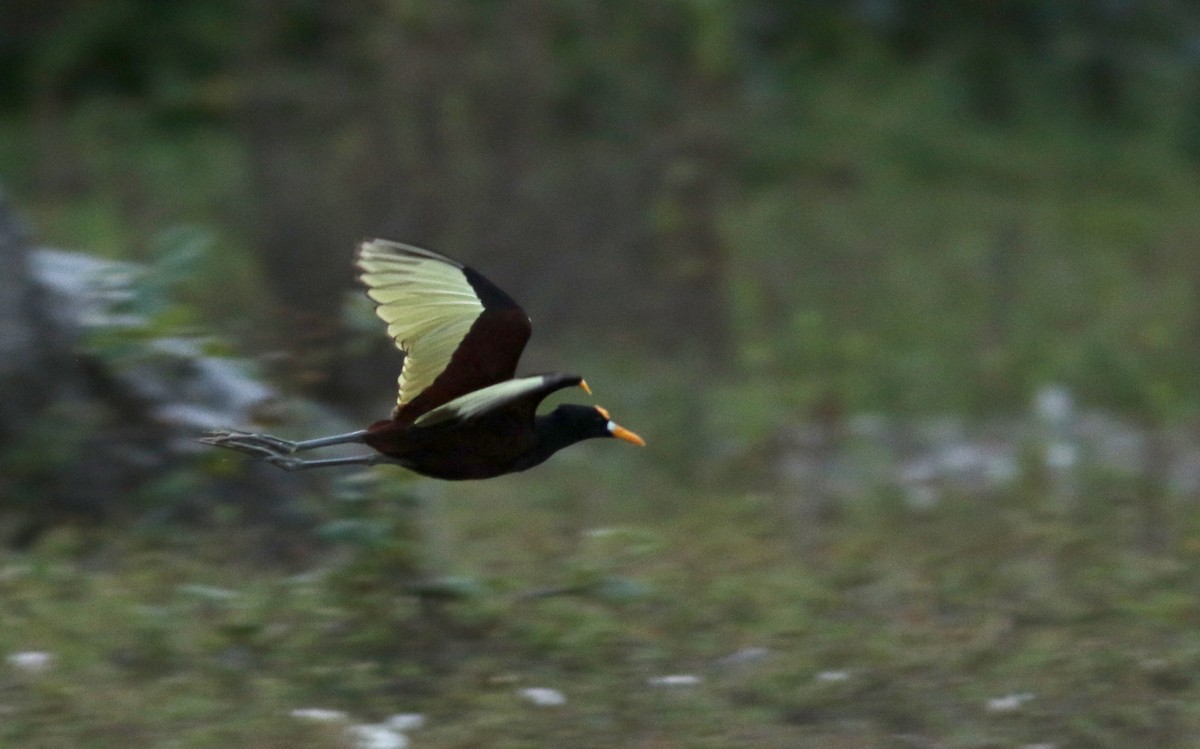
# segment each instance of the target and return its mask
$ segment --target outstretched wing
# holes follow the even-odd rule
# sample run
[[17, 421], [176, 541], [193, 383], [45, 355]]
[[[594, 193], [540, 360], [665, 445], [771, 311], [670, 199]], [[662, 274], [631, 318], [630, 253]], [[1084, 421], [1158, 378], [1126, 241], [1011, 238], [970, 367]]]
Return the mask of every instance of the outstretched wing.
[[399, 379], [399, 393], [394, 418], [411, 422], [425, 413], [460, 396], [512, 378], [531, 331], [530, 319], [513, 299], [473, 269], [435, 252], [376, 238], [360, 244], [356, 263], [369, 297], [376, 303], [376, 314], [388, 325], [388, 333], [406, 355]]

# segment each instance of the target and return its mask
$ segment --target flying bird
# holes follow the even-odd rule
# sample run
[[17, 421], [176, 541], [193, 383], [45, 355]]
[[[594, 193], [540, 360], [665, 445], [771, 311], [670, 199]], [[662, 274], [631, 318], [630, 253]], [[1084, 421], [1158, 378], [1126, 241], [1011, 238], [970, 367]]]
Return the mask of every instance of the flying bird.
[[[536, 413], [541, 401], [553, 392], [575, 385], [592, 394], [582, 376], [560, 373], [515, 377], [516, 366], [532, 331], [529, 317], [512, 298], [474, 269], [433, 251], [375, 238], [359, 245], [356, 264], [367, 293], [397, 346], [404, 352], [397, 404], [390, 418], [351, 433], [293, 442], [270, 435], [228, 431], [211, 433], [200, 441], [260, 457], [286, 471], [342, 465], [397, 464], [421, 475], [448, 480], [483, 479], [520, 471], [539, 465], [560, 449], [589, 438], [618, 438], [644, 447], [644, 439], [615, 423], [602, 407], [564, 404], [541, 416]], [[376, 452], [357, 456], [307, 459], [297, 455], [312, 449], [361, 442]]]

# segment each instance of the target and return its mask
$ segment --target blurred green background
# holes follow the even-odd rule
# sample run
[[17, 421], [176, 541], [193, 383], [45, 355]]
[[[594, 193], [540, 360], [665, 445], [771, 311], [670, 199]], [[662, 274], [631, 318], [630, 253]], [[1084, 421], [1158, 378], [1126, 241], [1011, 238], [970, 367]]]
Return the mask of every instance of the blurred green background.
[[[245, 460], [205, 454], [144, 486], [121, 520], [53, 528], [29, 548], [0, 552], [0, 649], [53, 654], [48, 668], [0, 671], [0, 744], [16, 746], [356, 746], [353, 732], [291, 717], [292, 708], [336, 707], [360, 725], [415, 710], [428, 718], [409, 738], [415, 746], [763, 746], [1012, 747], [1195, 746], [1200, 727], [1198, 366], [1200, 335], [1200, 9], [1185, 1], [640, 0], [582, 1], [8, 0], [0, 8], [0, 183], [43, 243], [173, 270], [159, 332], [203, 331], [295, 400], [321, 403], [362, 424], [388, 413], [399, 359], [352, 286], [355, 242], [374, 235], [430, 247], [474, 265], [527, 306], [536, 331], [522, 371], [580, 371], [620, 422], [647, 437], [647, 451], [589, 442], [529, 474], [469, 485], [415, 481], [397, 469], [319, 477], [295, 490], [310, 523], [286, 561], [263, 546], [274, 531], [227, 507], [192, 523], [155, 516], [215, 475], [236, 481]], [[0, 503], [29, 505], [46, 470], [25, 470], [29, 455], [70, 441], [52, 418], [23, 445], [8, 446]], [[561, 689], [566, 705], [532, 706], [517, 690], [537, 685]], [[194, 250], [184, 267], [171, 264], [183, 236]], [[655, 678], [691, 674], [698, 683], [663, 687]], [[71, 471], [69, 445], [52, 470]]]

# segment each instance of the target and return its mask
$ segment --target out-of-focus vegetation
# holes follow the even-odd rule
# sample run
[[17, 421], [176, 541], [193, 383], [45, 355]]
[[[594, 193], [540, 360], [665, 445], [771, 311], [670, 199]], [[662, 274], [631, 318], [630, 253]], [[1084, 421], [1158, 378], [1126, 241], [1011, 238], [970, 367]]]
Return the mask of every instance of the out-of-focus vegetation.
[[112, 255], [143, 257], [162, 228], [191, 221], [220, 236], [192, 284], [198, 303], [243, 333], [283, 332], [282, 348], [309, 348], [319, 379], [333, 366], [317, 355], [333, 333], [350, 276], [346, 260], [356, 237], [378, 233], [429, 245], [483, 265], [528, 304], [543, 336], [592, 350], [599, 336], [709, 355], [802, 409], [815, 388], [834, 387], [850, 408], [1004, 410], [1021, 404], [1040, 381], [1067, 381], [1116, 407], [1167, 413], [1191, 406], [1196, 276], [1190, 266], [1200, 125], [1193, 10], [1188, 3], [1091, 4], [1060, 1], [951, 4], [934, 13], [919, 3], [494, 3], [111, 3], [96, 9], [65, 1], [7, 3], [3, 25], [6, 79], [0, 157], [6, 179], [47, 239]]
[[[160, 325], [219, 330], [287, 386], [374, 418], [388, 409], [397, 358], [360, 303], [346, 303], [353, 242], [371, 234], [427, 245], [474, 263], [528, 306], [536, 326], [525, 370], [578, 369], [620, 420], [649, 439], [647, 452], [587, 443], [529, 474], [466, 486], [414, 481], [395, 468], [364, 476], [332, 475], [317, 496], [296, 498], [317, 519], [304, 553], [276, 561], [234, 508], [194, 525], [149, 521], [57, 530], [28, 551], [0, 556], [0, 653], [52, 652], [49, 668], [0, 667], [0, 742], [16, 746], [350, 746], [342, 724], [309, 725], [288, 715], [293, 708], [338, 707], [363, 724], [412, 710], [428, 717], [413, 746], [1188, 746], [1200, 728], [1196, 586], [1200, 529], [1192, 471], [1199, 357], [1200, 13], [1188, 2], [721, 2], [279, 2], [12, 0], [0, 6], [0, 180], [46, 242], [162, 266], [163, 286], [146, 285]], [[907, 475], [876, 482], [861, 479], [886, 451], [900, 467], [918, 451], [920, 426], [943, 415], [1004, 445], [1006, 466], [984, 489]], [[1138, 458], [1122, 463], [1074, 453], [1086, 428], [1021, 418], [1049, 382], [1130, 431]], [[36, 491], [6, 489], [23, 466], [69, 472], [74, 433], [94, 426], [49, 414], [28, 445], [3, 458], [5, 504], [36, 502]], [[153, 476], [137, 503], [178, 503], [190, 478]], [[209, 236], [185, 266], [164, 267], [163, 237]], [[566, 705], [535, 707], [517, 694], [532, 685], [561, 689]], [[871, 443], [865, 414], [899, 425], [893, 442]], [[189, 471], [238, 472], [238, 459], [210, 455]], [[701, 681], [667, 688], [652, 680], [682, 672]]]

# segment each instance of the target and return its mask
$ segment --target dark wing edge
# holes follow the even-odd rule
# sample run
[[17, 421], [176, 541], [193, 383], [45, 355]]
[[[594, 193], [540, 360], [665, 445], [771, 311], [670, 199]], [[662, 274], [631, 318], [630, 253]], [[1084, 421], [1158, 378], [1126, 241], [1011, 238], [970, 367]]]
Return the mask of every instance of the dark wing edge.
[[511, 297], [476, 270], [435, 252], [378, 238], [361, 243], [356, 263], [369, 296], [376, 304], [376, 314], [388, 324], [389, 333], [407, 355], [399, 381], [400, 390], [393, 418], [411, 423], [424, 414], [459, 397], [512, 378], [533, 329], [527, 314]]

